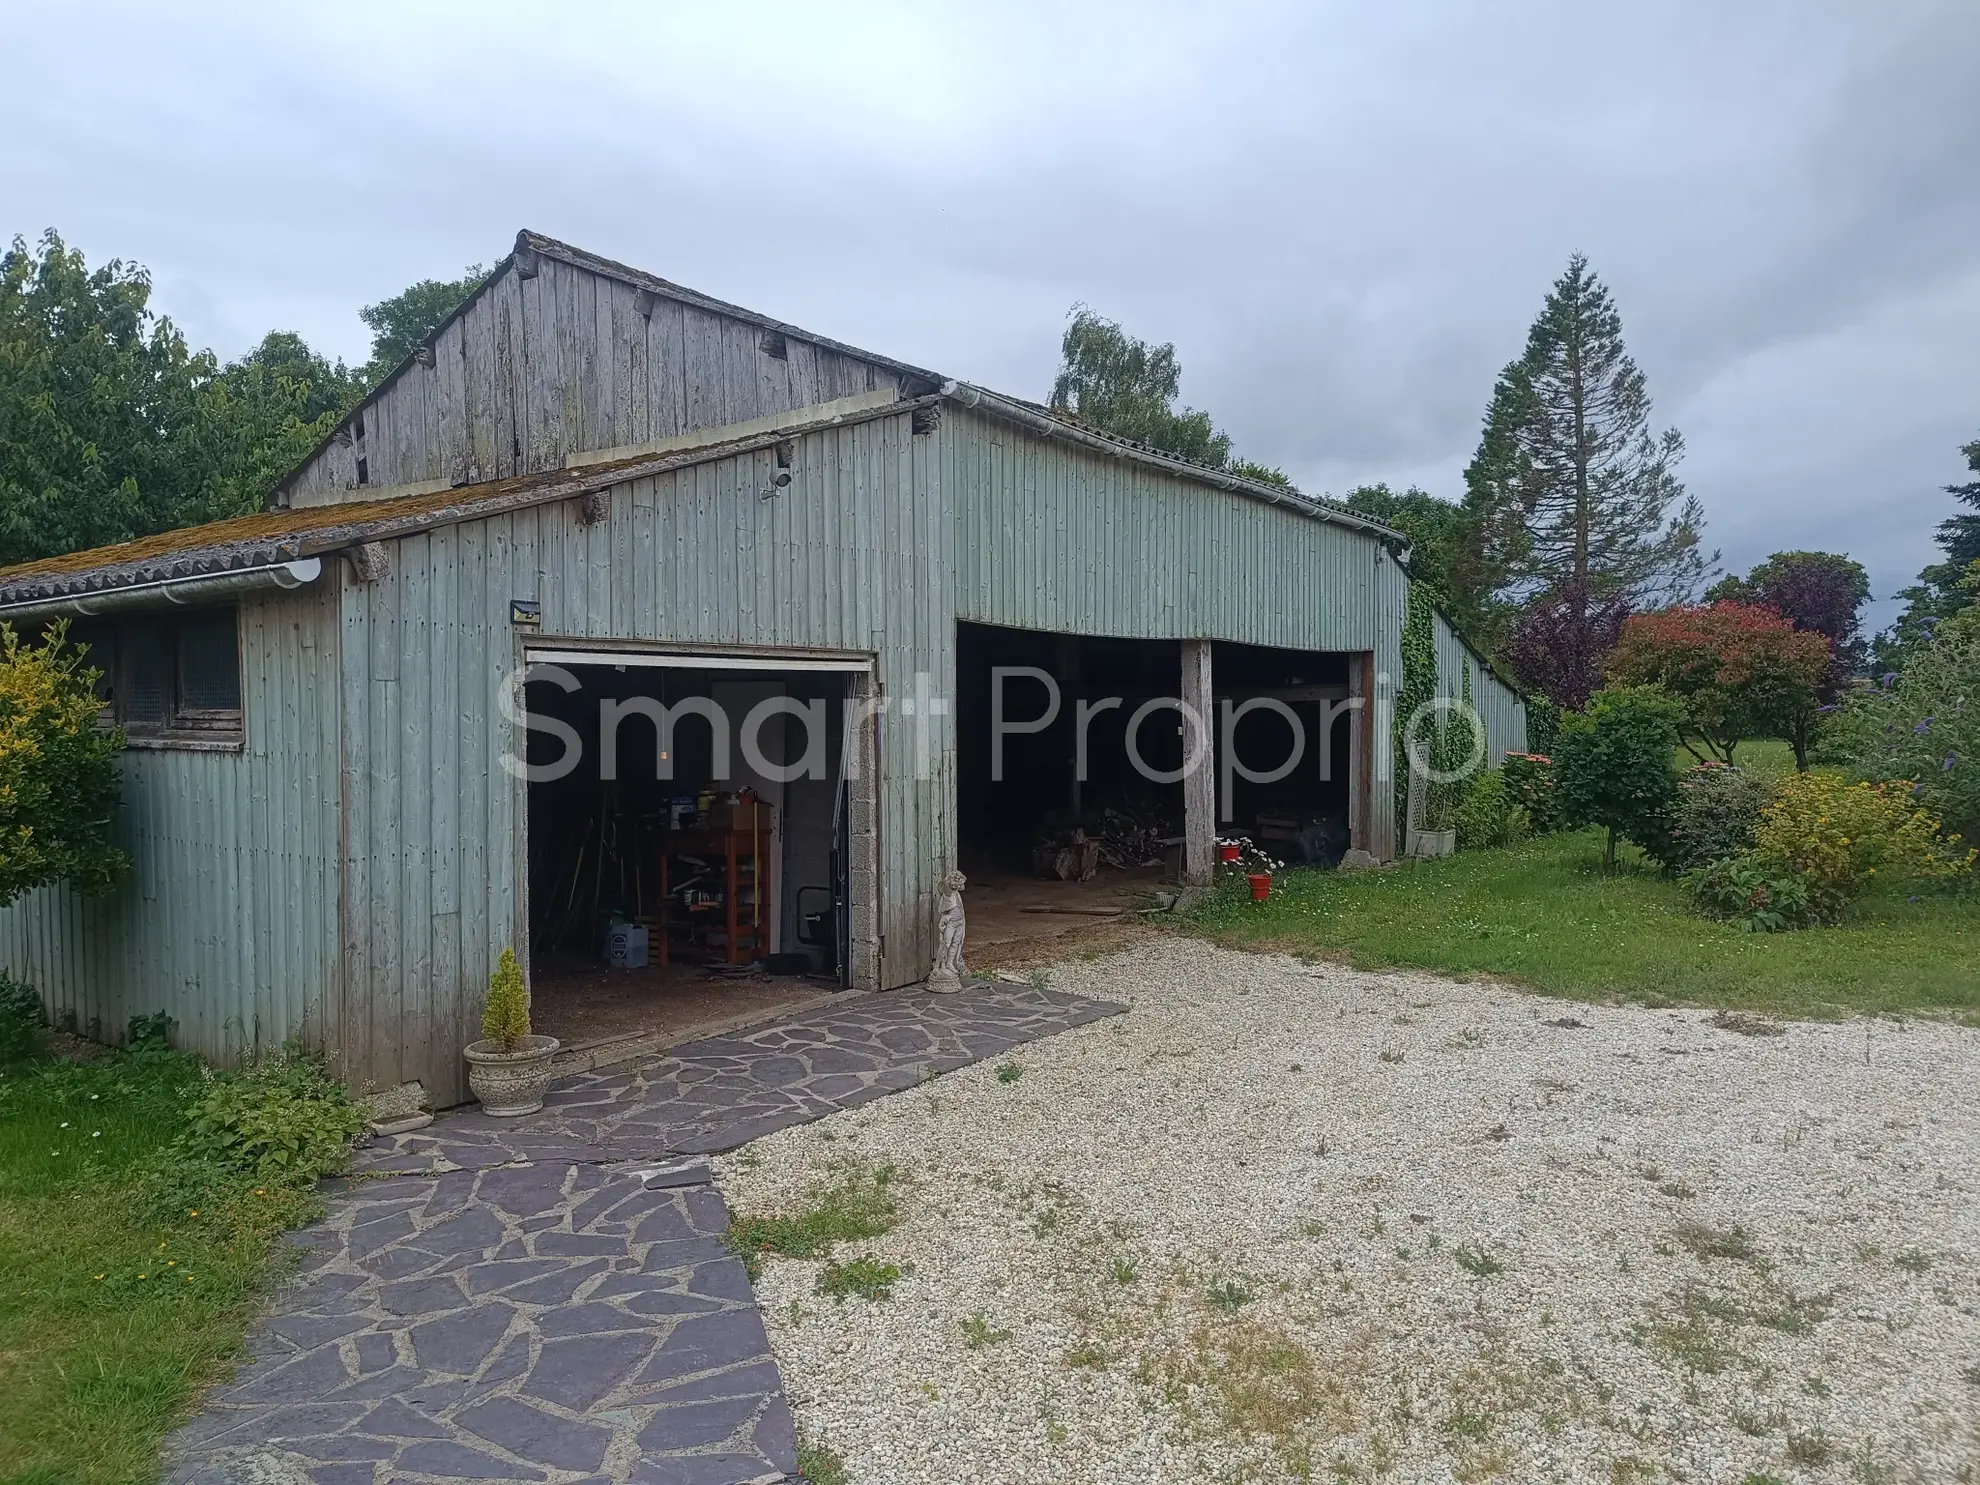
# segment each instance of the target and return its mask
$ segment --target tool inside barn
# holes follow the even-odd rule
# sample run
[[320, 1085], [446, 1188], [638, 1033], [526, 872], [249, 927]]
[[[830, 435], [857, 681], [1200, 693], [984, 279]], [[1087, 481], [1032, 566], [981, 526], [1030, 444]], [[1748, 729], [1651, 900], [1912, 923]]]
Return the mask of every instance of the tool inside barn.
[[846, 671], [725, 671], [705, 665], [562, 663], [574, 684], [530, 681], [529, 906], [533, 1012], [564, 1040], [679, 1023], [691, 1008], [707, 1022], [723, 996], [785, 999], [841, 987], [847, 979], [844, 710], [850, 687]]

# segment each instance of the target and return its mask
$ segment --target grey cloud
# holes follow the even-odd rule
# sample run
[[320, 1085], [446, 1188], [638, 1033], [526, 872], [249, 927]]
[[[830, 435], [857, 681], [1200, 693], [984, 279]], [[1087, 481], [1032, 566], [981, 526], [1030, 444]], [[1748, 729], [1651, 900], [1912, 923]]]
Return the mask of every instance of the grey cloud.
[[1376, 477], [1456, 494], [1490, 388], [1571, 249], [1584, 249], [1615, 290], [1659, 410], [1690, 437], [1689, 479], [1735, 565], [1790, 544], [1855, 549], [1887, 593], [1926, 560], [1959, 443], [1980, 433], [1973, 289], [1980, 253], [1980, 12], [1964, 0], [1817, 0], [1765, 8], [1689, 3], [1608, 10], [1549, 0], [1501, 8], [1416, 0], [1398, 5], [1003, 7], [994, 12], [743, 6], [704, 10], [378, 7], [159, 14], [65, 6], [27, 16], [0, 71], [0, 191], [14, 232], [55, 224], [93, 255], [139, 257], [190, 334], [232, 353], [279, 324], [352, 358], [366, 350], [354, 309], [411, 281], [496, 257], [525, 224], [842, 338], [1027, 396], [1046, 390], [1066, 309], [1079, 299], [1182, 351], [1185, 399], [1214, 413], [1246, 453], [1329, 490]]

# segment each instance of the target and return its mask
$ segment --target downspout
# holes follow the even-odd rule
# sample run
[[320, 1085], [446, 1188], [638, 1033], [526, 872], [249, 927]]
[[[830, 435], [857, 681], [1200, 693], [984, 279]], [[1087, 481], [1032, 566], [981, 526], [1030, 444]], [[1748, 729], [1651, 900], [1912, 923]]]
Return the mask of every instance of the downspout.
[[296, 589], [318, 580], [323, 566], [321, 557], [309, 558], [217, 574], [165, 579], [122, 587], [0, 604], [0, 619], [28, 619], [95, 615], [164, 601], [176, 605], [196, 604], [256, 591]]

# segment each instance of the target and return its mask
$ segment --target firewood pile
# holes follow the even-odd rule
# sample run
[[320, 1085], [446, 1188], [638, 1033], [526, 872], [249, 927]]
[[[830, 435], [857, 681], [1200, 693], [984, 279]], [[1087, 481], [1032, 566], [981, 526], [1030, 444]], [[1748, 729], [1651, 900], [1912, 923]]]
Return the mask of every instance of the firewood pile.
[[1160, 865], [1169, 832], [1166, 821], [1155, 810], [1107, 807], [1095, 825], [1040, 836], [1033, 845], [1033, 870], [1036, 877], [1083, 881], [1091, 879], [1102, 866], [1115, 870]]

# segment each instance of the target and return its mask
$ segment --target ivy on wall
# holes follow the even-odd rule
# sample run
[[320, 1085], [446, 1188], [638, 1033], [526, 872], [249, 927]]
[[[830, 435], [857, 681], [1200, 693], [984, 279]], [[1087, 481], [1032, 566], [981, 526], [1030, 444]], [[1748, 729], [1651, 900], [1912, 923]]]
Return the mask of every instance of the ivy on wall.
[[1395, 700], [1392, 751], [1395, 796], [1396, 848], [1402, 850], [1408, 825], [1409, 786], [1414, 767], [1406, 747], [1406, 727], [1418, 708], [1435, 697], [1437, 678], [1433, 599], [1421, 584], [1411, 582], [1408, 590], [1406, 616], [1401, 639], [1402, 671]]

